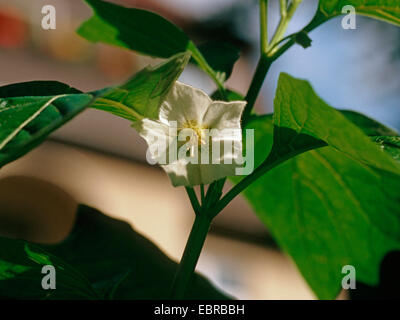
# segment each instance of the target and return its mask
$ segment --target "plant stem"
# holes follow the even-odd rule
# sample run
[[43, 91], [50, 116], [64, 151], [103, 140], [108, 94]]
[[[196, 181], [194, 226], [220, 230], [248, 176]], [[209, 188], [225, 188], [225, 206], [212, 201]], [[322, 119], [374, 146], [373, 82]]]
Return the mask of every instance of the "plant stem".
[[262, 54], [259, 60], [255, 73], [248, 91], [245, 98], [247, 104], [243, 113], [242, 121], [244, 126], [247, 121], [253, 108], [262, 86], [265, 78], [274, 59], [270, 58], [263, 54]]
[[205, 195], [204, 184], [201, 184], [200, 187], [200, 193], [201, 201], [201, 205], [204, 206], [205, 202]]
[[193, 275], [202, 249], [210, 227], [212, 219], [209, 218], [207, 214], [203, 213], [196, 216], [193, 226], [191, 231], [180, 263], [174, 281], [172, 288], [171, 298], [175, 300], [180, 300], [184, 298]]
[[280, 0], [280, 11], [281, 17], [286, 15], [287, 11], [287, 0]]
[[[290, 154], [285, 157], [276, 158], [276, 155], [271, 152], [265, 161], [249, 175], [242, 180], [224, 195], [213, 208], [213, 218], [228, 205], [234, 198], [265, 173], [295, 155]], [[262, 81], [260, 81], [262, 74], [267, 73], [271, 64], [295, 44], [295, 39], [296, 33], [288, 36], [286, 41], [283, 45], [276, 49], [273, 55], [269, 57], [262, 54], [256, 72], [256, 76], [255, 76], [245, 99], [249, 102], [246, 107], [243, 119], [243, 127], [245, 126], [254, 104], [255, 100], [262, 85]], [[323, 14], [318, 13], [309, 24], [299, 32], [310, 32], [313, 30], [325, 21]], [[324, 146], [323, 144], [312, 146], [310, 150]], [[269, 62], [262, 65], [262, 58]], [[307, 152], [310, 149], [305, 149], [300, 152]], [[303, 0], [297, 0], [298, 4]], [[258, 77], [258, 81], [254, 80]], [[280, 3], [283, 4], [284, 0]]]
[[201, 52], [198, 49], [191, 41], [188, 46], [188, 50], [190, 50], [192, 54], [192, 58], [196, 61], [200, 68], [207, 73], [217, 86], [218, 89], [221, 95], [225, 100], [227, 96], [227, 95], [224, 83], [218, 76], [218, 75], [215, 70], [211, 67], [205, 59]]
[[266, 53], [269, 58], [277, 51], [276, 45], [282, 40], [284, 36], [288, 26], [293, 16], [296, 11], [302, 0], [293, 0], [289, 7], [286, 10], [286, 1], [280, 1], [281, 7], [281, 18], [278, 26], [272, 38], [267, 50], [263, 53]]
[[268, 16], [268, 0], [259, 0], [260, 12], [260, 34], [261, 52], [266, 52], [268, 47], [268, 22], [267, 24]]
[[245, 125], [250, 115], [269, 69], [273, 62], [294, 43], [294, 39], [290, 39], [291, 43], [289, 43], [281, 50], [277, 46], [283, 38], [290, 21], [302, 0], [293, 0], [288, 9], [286, 6], [286, 1], [280, 1], [281, 9], [281, 20], [269, 44], [265, 48], [266, 20], [266, 0], [260, 0], [260, 30], [262, 46], [261, 47], [261, 55], [252, 82], [245, 98], [247, 104], [242, 117], [243, 125]]
[[[188, 194], [194, 210], [196, 214], [195, 220], [180, 263], [173, 284], [171, 294], [171, 299], [182, 299], [184, 298], [191, 280], [213, 218], [237, 195], [246, 188], [250, 184], [269, 170], [285, 160], [284, 158], [276, 158], [271, 154], [260, 167], [234, 187], [221, 199], [222, 191], [226, 178], [216, 181], [209, 186], [206, 194], [204, 196], [204, 186], [201, 186], [201, 206], [198, 200], [193, 188], [186, 188]], [[248, 120], [265, 78], [272, 63], [295, 43], [292, 38], [284, 45], [280, 47], [276, 46], [283, 37], [290, 20], [302, 0], [293, 0], [286, 12], [286, 1], [281, 0], [281, 21], [269, 45], [268, 46], [267, 23], [267, 10], [268, 0], [260, 0], [260, 11], [261, 55], [252, 81], [245, 99], [247, 104], [243, 114], [243, 127]], [[217, 85], [221, 94], [226, 98], [226, 91], [223, 82], [218, 77], [215, 72], [208, 64], [196, 47], [189, 49], [193, 52], [193, 57], [211, 77]]]
[[191, 204], [193, 209], [196, 214], [196, 215], [200, 213], [201, 209], [201, 207], [196, 195], [196, 194], [193, 188], [191, 187], [186, 187], [186, 191], [190, 200]]

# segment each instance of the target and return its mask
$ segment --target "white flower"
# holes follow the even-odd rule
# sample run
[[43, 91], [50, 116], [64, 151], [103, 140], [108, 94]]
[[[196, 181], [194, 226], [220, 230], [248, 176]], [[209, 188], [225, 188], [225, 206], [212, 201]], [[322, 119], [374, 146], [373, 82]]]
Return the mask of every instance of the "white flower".
[[235, 169], [242, 165], [242, 139], [240, 121], [246, 102], [242, 101], [229, 102], [213, 101], [207, 94], [200, 90], [177, 81], [160, 107], [158, 120], [143, 119], [133, 125], [149, 145], [148, 154], [153, 162], [159, 163], [168, 174], [174, 186], [191, 186], [210, 183], [221, 178], [234, 175]]

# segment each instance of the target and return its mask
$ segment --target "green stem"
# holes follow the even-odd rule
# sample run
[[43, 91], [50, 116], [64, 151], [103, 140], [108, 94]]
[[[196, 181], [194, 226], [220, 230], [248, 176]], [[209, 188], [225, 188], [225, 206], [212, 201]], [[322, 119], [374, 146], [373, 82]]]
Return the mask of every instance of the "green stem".
[[180, 263], [176, 274], [172, 288], [171, 298], [175, 300], [180, 300], [184, 298], [191, 281], [202, 249], [210, 227], [212, 219], [211, 219], [205, 214], [203, 213], [196, 216], [193, 226], [191, 231]]
[[[247, 176], [225, 194], [223, 198], [218, 201], [213, 210], [213, 218], [226, 207], [234, 198], [265, 173], [295, 155], [290, 154], [285, 157], [281, 157], [277, 158], [276, 155], [271, 152], [265, 161], [251, 174]], [[246, 107], [243, 119], [243, 127], [245, 126], [254, 104], [255, 100], [262, 85], [262, 74], [267, 73], [271, 64], [295, 44], [295, 38], [296, 34], [292, 34], [287, 37], [287, 41], [274, 52], [273, 56], [269, 57], [262, 55], [256, 71], [256, 76], [254, 77], [248, 93], [245, 99], [249, 102]], [[301, 32], [310, 32], [323, 23], [325, 18], [322, 13], [318, 13], [313, 19]], [[324, 145], [320, 145], [312, 146], [311, 149], [318, 148]], [[262, 64], [262, 59], [264, 59], [270, 63]], [[310, 150], [310, 149], [307, 149], [300, 151], [303, 152]], [[257, 81], [254, 79], [258, 78]]]
[[268, 18], [268, 0], [259, 0], [260, 12], [260, 34], [261, 52], [266, 52], [268, 47], [268, 22], [267, 24]]
[[[215, 182], [210, 185], [205, 196], [204, 189], [201, 189], [202, 204], [200, 205], [193, 188], [186, 188], [196, 216], [193, 226], [173, 283], [171, 295], [171, 299], [182, 299], [184, 298], [191, 280], [213, 218], [237, 195], [253, 182], [269, 170], [287, 159], [281, 157], [278, 159], [272, 156], [267, 158], [265, 162], [250, 175], [243, 179], [239, 184], [234, 187], [221, 199], [222, 191], [226, 178]], [[267, 0], [260, 0], [260, 7], [262, 11], [260, 15], [261, 19], [261, 45], [262, 53], [254, 76], [245, 99], [247, 103], [243, 116], [243, 126], [247, 122], [266, 76], [272, 63], [290, 47], [294, 44], [293, 38], [289, 40], [288, 43], [279, 48], [274, 45], [268, 44], [267, 27]], [[218, 77], [214, 70], [210, 67], [196, 47], [189, 46], [194, 58], [197, 62], [211, 77], [217, 85], [220, 92], [226, 101], [226, 91], [223, 83]], [[271, 42], [274, 41], [278, 44], [283, 37], [288, 24], [296, 9], [302, 0], [293, 0], [286, 13], [286, 8], [281, 7], [281, 13], [285, 21], [281, 22]], [[266, 50], [271, 49], [275, 51], [271, 54]], [[286, 3], [286, 1], [281, 1], [281, 3]]]
[[273, 56], [277, 49], [276, 45], [283, 39], [286, 32], [288, 26], [292, 18], [298, 7], [302, 1], [303, 0], [293, 0], [289, 7], [286, 11], [286, 5], [285, 1], [281, 1], [281, 18], [278, 26], [273, 36], [266, 52], [267, 56], [269, 57]]
[[287, 0], [280, 0], [280, 11], [281, 17], [286, 15], [287, 13]]
[[209, 187], [206, 194], [205, 198], [205, 202], [203, 206], [203, 210], [207, 212], [214, 204], [218, 202], [222, 194], [222, 191], [226, 181], [226, 178], [223, 178], [212, 183]]
[[247, 104], [243, 113], [242, 121], [244, 126], [245, 125], [250, 115], [253, 108], [262, 86], [265, 78], [268, 72], [270, 67], [275, 59], [267, 57], [266, 55], [262, 54], [259, 60], [255, 73], [248, 91], [245, 98]]
[[95, 102], [94, 106], [103, 104], [107, 106], [111, 105], [112, 106], [116, 106], [120, 109], [123, 110], [134, 117], [134, 118], [138, 120], [142, 120], [144, 118], [143, 115], [140, 114], [131, 108], [124, 105], [123, 103], [112, 100], [110, 100], [106, 98], [97, 98]]
[[265, 173], [281, 163], [286, 159], [282, 158], [274, 158], [272, 161], [272, 152], [269, 157], [258, 167], [249, 175], [243, 179], [230, 190], [228, 192], [219, 202], [215, 207], [214, 214], [217, 215], [221, 211], [238, 195], [246, 188]]
[[201, 201], [201, 205], [204, 206], [205, 202], [205, 195], [204, 184], [201, 184], [200, 187], [200, 193]]
[[196, 195], [196, 194], [193, 188], [191, 187], [186, 187], [186, 191], [190, 200], [191, 204], [193, 209], [196, 214], [196, 215], [200, 213], [201, 209], [201, 207]]
[[192, 54], [192, 57], [197, 63], [200, 68], [207, 73], [217, 86], [218, 89], [222, 97], [225, 99], [227, 98], [227, 95], [224, 83], [218, 76], [214, 69], [207, 62], [202, 54], [195, 45], [191, 42], [190, 42], [188, 46], [188, 50], [190, 50]]

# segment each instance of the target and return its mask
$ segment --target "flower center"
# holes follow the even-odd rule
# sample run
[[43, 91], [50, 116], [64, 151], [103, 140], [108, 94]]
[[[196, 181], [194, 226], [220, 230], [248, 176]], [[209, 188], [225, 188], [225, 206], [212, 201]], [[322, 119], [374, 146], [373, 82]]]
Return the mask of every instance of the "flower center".
[[206, 137], [204, 130], [208, 129], [208, 127], [203, 125], [199, 125], [196, 120], [189, 120], [183, 124], [180, 129], [180, 130], [184, 129], [188, 129], [192, 130], [193, 134], [197, 137], [197, 140], [198, 146], [205, 145], [206, 143], [205, 139]]
[[195, 147], [199, 148], [203, 145], [206, 145], [207, 141], [206, 140], [207, 136], [205, 132], [205, 130], [209, 128], [208, 127], [204, 125], [200, 125], [196, 120], [188, 120], [187, 122], [183, 123], [181, 127], [180, 126], [179, 131], [187, 129], [191, 129], [190, 134], [193, 136], [187, 138], [186, 142], [191, 141], [194, 137], [194, 139], [197, 143], [192, 142], [192, 144], [188, 150], [189, 153], [191, 157], [193, 157], [195, 153]]

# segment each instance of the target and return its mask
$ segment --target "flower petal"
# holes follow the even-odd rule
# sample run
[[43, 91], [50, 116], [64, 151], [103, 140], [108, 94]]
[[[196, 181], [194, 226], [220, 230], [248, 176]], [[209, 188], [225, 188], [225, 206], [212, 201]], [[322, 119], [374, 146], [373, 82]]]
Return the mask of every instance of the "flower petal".
[[245, 101], [226, 102], [220, 101], [214, 101], [209, 107], [204, 115], [202, 122], [205, 125], [210, 128], [220, 129], [229, 128], [233, 129], [236, 128], [240, 129], [240, 122], [243, 111], [246, 105]]
[[177, 81], [167, 96], [165, 101], [161, 104], [159, 118], [161, 122], [167, 124], [171, 121], [175, 121], [179, 124], [183, 124], [189, 121], [195, 121], [200, 124], [207, 109], [212, 102], [209, 96], [201, 90]]
[[201, 177], [202, 183], [205, 184], [209, 184], [220, 179], [230, 176], [234, 176], [235, 174], [235, 170], [238, 166], [235, 164], [210, 164], [208, 165], [200, 165]]
[[192, 164], [187, 162], [183, 160], [177, 160], [179, 161], [166, 165], [161, 166], [167, 173], [174, 187], [181, 186], [194, 186], [202, 184], [206, 185], [223, 178], [228, 176], [232, 176], [236, 174], [235, 169], [239, 166], [235, 164], [228, 165], [220, 164]]
[[155, 121], [147, 119], [143, 119], [143, 120], [133, 123], [132, 127], [136, 129], [140, 135], [142, 137], [146, 140], [148, 147], [148, 151], [146, 155], [148, 161], [153, 164], [158, 163], [164, 164], [168, 162], [169, 147], [174, 137], [170, 136], [169, 132], [170, 128], [166, 125], [162, 123]]

